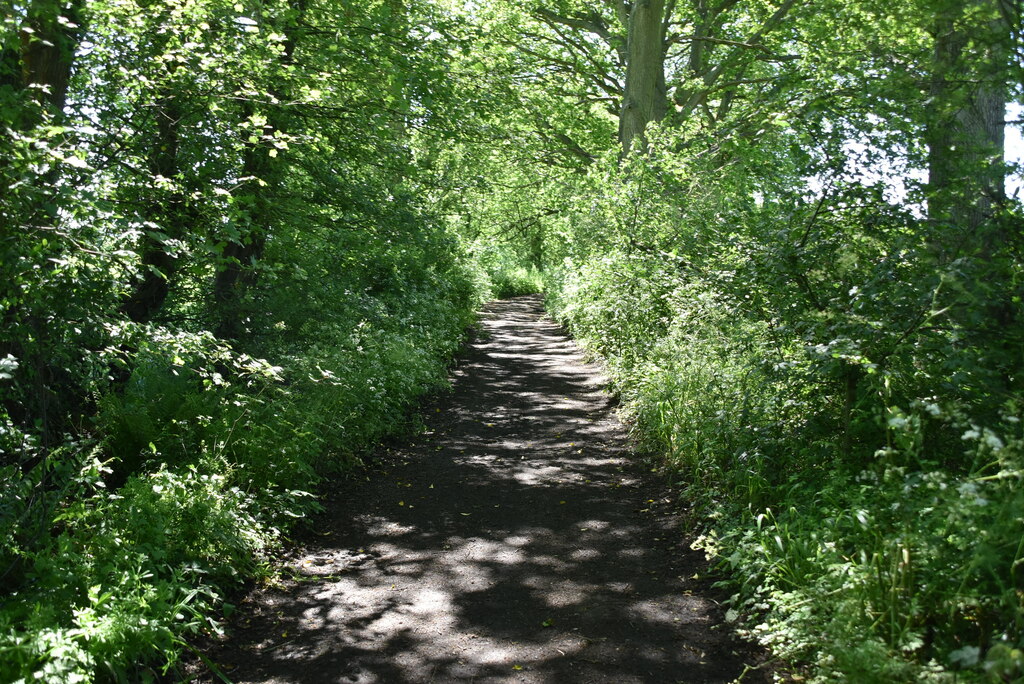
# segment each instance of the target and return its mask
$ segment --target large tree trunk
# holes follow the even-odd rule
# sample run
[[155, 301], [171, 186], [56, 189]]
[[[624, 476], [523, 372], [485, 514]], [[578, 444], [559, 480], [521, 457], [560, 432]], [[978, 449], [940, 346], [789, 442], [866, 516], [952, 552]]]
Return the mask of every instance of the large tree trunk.
[[660, 121], [667, 114], [668, 104], [664, 68], [665, 47], [663, 18], [664, 10], [664, 0], [637, 0], [629, 13], [627, 49], [628, 58], [625, 82], [625, 90], [619, 124], [619, 139], [624, 155], [628, 154], [636, 142], [645, 145], [644, 131], [649, 123]]
[[928, 123], [929, 167], [928, 201], [929, 245], [937, 267], [956, 279], [948, 314], [959, 330], [956, 345], [965, 350], [980, 350], [976, 361], [988, 399], [998, 403], [1020, 391], [1024, 378], [1024, 360], [1021, 356], [1021, 307], [1014, 302], [1019, 274], [1020, 232], [1000, 206], [1005, 202], [1004, 117], [1008, 82], [1013, 78], [1008, 69], [1011, 31], [999, 9], [999, 0], [971, 0], [965, 4], [944, 2], [936, 18], [934, 40], [934, 74], [930, 93], [934, 115]]
[[[75, 51], [79, 39], [84, 0], [72, 0], [65, 2], [58, 0], [36, 0], [28, 7], [26, 24], [21, 34], [22, 45], [21, 62], [23, 83], [25, 87], [39, 86], [35, 96], [44, 108], [49, 108], [52, 113], [59, 116], [65, 104]], [[30, 125], [36, 122], [25, 121]]]
[[[17, 38], [12, 35], [6, 36], [0, 48], [0, 87], [5, 87], [18, 96], [18, 102], [6, 109], [3, 123], [20, 132], [25, 132], [42, 123], [48, 114], [59, 121], [62, 116], [73, 66], [75, 51], [81, 36], [84, 0], [34, 0], [26, 9], [24, 21], [20, 27]], [[0, 201], [8, 188], [0, 186]]]
[[[939, 247], [949, 258], [963, 242], [954, 238], [956, 234], [974, 244], [985, 218], [991, 214], [993, 203], [1002, 197], [1005, 174], [1002, 158], [1004, 145], [1004, 116], [1006, 101], [1003, 67], [1004, 56], [1000, 38], [1004, 25], [994, 10], [992, 22], [986, 27], [992, 36], [976, 36], [976, 43], [988, 44], [985, 55], [968, 55], [967, 50], [972, 37], [967, 29], [961, 25], [966, 8], [947, 3], [937, 16], [934, 40], [934, 75], [930, 93], [935, 111], [928, 130], [929, 158], [929, 217], [949, 243]], [[974, 0], [966, 6], [997, 8], [994, 0]], [[985, 61], [981, 64], [971, 63], [979, 57]]]

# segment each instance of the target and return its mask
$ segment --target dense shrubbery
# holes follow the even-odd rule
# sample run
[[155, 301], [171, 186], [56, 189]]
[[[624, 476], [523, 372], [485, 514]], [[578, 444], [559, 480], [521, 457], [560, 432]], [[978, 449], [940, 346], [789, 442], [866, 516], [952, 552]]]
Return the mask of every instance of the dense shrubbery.
[[[0, 29], [0, 318], [0, 681], [146, 680], [173, 665], [194, 634], [217, 630], [225, 593], [243, 580], [263, 575], [294, 522], [318, 506], [314, 494], [320, 478], [352, 467], [381, 438], [404, 428], [409, 407], [425, 392], [444, 386], [446, 367], [480, 298], [480, 278], [455, 237], [415, 191], [428, 172], [412, 165], [412, 149], [430, 153], [429, 112], [416, 112], [420, 133], [404, 128], [418, 92], [445, 95], [434, 61], [448, 46], [424, 46], [408, 58], [409, 25], [434, 19], [430, 7], [371, 2], [356, 8], [329, 2], [60, 2], [33, 0], [6, 11]], [[49, 69], [33, 71], [42, 51]], [[382, 90], [394, 101], [377, 103]]]
[[489, 273], [492, 295], [496, 298], [500, 299], [538, 293], [543, 290], [543, 278], [539, 268], [532, 266], [511, 266], [501, 267]]
[[[444, 385], [446, 361], [455, 349], [477, 299], [456, 264], [443, 271], [425, 265], [408, 271], [420, 284], [401, 277], [376, 295], [351, 296], [323, 306], [313, 318], [285, 307], [266, 310], [278, 318], [246, 345], [276, 365], [235, 352], [211, 336], [152, 326], [123, 325], [112, 337], [132, 351], [110, 348], [96, 353], [103, 362], [129, 369], [123, 383], [96, 382], [97, 414], [87, 437], [47, 450], [8, 422], [4, 439], [28, 445], [38, 454], [36, 466], [4, 465], [2, 555], [6, 586], [15, 588], [5, 596], [0, 631], [0, 667], [5, 680], [40, 675], [47, 681], [89, 680], [97, 670], [118, 678], [149, 662], [166, 668], [191, 634], [216, 628], [223, 592], [242, 579], [259, 574], [291, 525], [317, 504], [312, 494], [321, 475], [348, 467], [380, 438], [402, 429], [404, 413], [422, 392]], [[359, 290], [367, 283], [359, 274], [333, 277], [329, 285]], [[326, 295], [318, 284], [302, 284], [310, 296]], [[275, 279], [273, 296], [290, 284]]]
[[487, 264], [485, 268], [489, 284], [489, 291], [491, 296], [496, 299], [501, 299], [543, 292], [543, 277], [539, 268], [534, 264], [525, 265], [508, 260], [495, 265]]
[[[588, 254], [584, 241], [572, 237], [580, 224], [607, 220], [615, 205], [594, 201], [592, 214], [567, 220], [563, 232], [573, 249], [548, 276], [548, 305], [588, 349], [605, 360], [641, 443], [665, 459], [666, 471], [709, 524], [698, 543], [726, 574], [733, 618], [785, 660], [810, 662], [819, 680], [896, 681], [971, 679], [1013, 680], [1023, 675], [1024, 443], [1019, 402], [998, 377], [1019, 372], [1001, 350], [1020, 341], [1021, 330], [984, 319], [990, 304], [959, 283], [966, 273], [988, 268], [986, 296], [1013, 303], [1013, 320], [1019, 320], [1019, 284], [1001, 259], [983, 264], [968, 250], [948, 270], [932, 256], [937, 236], [880, 198], [852, 185], [810, 204], [794, 194], [743, 204], [758, 170], [747, 167], [722, 176], [714, 198], [693, 193], [684, 209], [669, 201], [623, 210], [640, 218], [633, 233]], [[639, 171], [594, 181], [594, 197], [611, 197], [640, 182]], [[988, 219], [1006, 225], [1019, 219], [1019, 207]], [[807, 235], [802, 244], [793, 242], [794, 227]], [[673, 174], [667, 174], [666, 196], [672, 197]]]

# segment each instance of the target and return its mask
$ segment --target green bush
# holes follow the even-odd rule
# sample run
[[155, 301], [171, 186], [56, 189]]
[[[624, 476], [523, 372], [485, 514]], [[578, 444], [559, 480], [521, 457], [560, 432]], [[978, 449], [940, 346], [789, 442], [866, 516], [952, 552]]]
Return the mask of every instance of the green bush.
[[0, 669], [6, 681], [92, 681], [97, 672], [119, 681], [139, 675], [138, 667], [151, 663], [171, 667], [185, 635], [218, 627], [211, 612], [221, 598], [220, 581], [238, 576], [273, 543], [276, 534], [258, 518], [258, 502], [226, 484], [225, 477], [191, 468], [179, 474], [163, 470], [146, 477], [134, 477], [114, 495], [104, 491], [100, 477], [105, 469], [95, 461], [85, 463], [78, 477], [81, 489], [55, 518], [63, 530], [45, 544], [20, 555], [27, 579], [13, 595], [0, 620]]
[[[274, 300], [277, 294], [298, 286], [302, 271], [266, 279], [263, 302], [281, 307], [277, 316], [254, 320], [250, 335], [238, 345], [276, 360], [276, 365], [232, 348], [208, 334], [152, 325], [119, 323], [109, 331], [118, 344], [98, 349], [94, 364], [124, 378], [108, 384], [96, 381], [95, 439], [47, 450], [8, 420], [1, 434], [5, 449], [19, 449], [23, 465], [3, 465], [0, 498], [0, 569], [10, 587], [0, 621], [0, 678], [4, 681], [92, 681], [98, 676], [124, 681], [147, 677], [171, 669], [191, 636], [217, 630], [223, 594], [240, 581], [269, 573], [269, 558], [295, 523], [318, 506], [313, 492], [322, 477], [351, 467], [381, 439], [404, 429], [407, 412], [421, 394], [446, 386], [446, 369], [480, 300], [469, 270], [451, 255], [423, 253], [385, 276], [355, 272], [329, 281], [304, 301], [305, 310]], [[331, 291], [338, 287], [364, 292], [360, 297], [331, 300]], [[411, 257], [397, 246], [396, 262]], [[376, 294], [367, 292], [367, 279], [375, 282]]]
[[491, 284], [491, 291], [494, 298], [501, 299], [543, 292], [543, 275], [536, 266], [506, 266], [497, 268], [489, 273]]
[[[1020, 531], [1024, 520], [1022, 444], [1018, 422], [1010, 416], [1002, 434], [964, 426], [965, 452], [977, 466], [959, 476], [940, 469], [894, 464], [907, 454], [898, 449], [885, 449], [854, 478], [837, 477], [812, 497], [801, 491], [777, 499], [782, 508], [753, 508], [720, 521], [699, 543], [731, 574], [747, 578], [734, 584], [733, 609], [758, 611], [763, 619], [750, 630], [787, 659], [814, 659], [820, 678], [865, 681], [949, 680], [954, 672], [967, 679], [1013, 680], [1021, 676], [1022, 614], [1020, 565], [1023, 557]], [[900, 423], [894, 430], [918, 430]]]
[[538, 255], [514, 243], [505, 243], [483, 242], [473, 248], [475, 264], [481, 279], [481, 291], [486, 292], [489, 299], [501, 299], [544, 292], [544, 273], [538, 265]]
[[697, 543], [723, 572], [721, 584], [732, 592], [728, 617], [786, 661], [810, 664], [814, 681], [1012, 681], [1024, 676], [1024, 574], [1024, 506], [1022, 434], [1019, 407], [1009, 403], [996, 418], [961, 398], [903, 401], [907, 387], [924, 379], [897, 357], [881, 372], [869, 366], [859, 377], [852, 411], [842, 399], [844, 359], [813, 346], [782, 343], [772, 322], [760, 321], [714, 288], [674, 271], [668, 258], [608, 255], [567, 263], [549, 277], [548, 303], [586, 347], [606, 360], [626, 416], [644, 447], [663, 457], [669, 476], [709, 523]]

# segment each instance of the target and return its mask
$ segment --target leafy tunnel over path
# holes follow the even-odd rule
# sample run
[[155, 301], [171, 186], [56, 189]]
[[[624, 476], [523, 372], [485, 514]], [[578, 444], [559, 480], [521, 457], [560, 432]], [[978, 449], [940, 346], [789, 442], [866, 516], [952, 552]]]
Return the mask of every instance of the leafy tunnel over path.
[[[454, 392], [429, 411], [427, 433], [388, 454], [380, 475], [367, 483], [342, 484], [328, 497], [327, 510], [305, 544], [291, 559], [298, 580], [249, 596], [230, 622], [230, 638], [208, 654], [233, 682], [560, 682], [726, 682], [739, 676], [762, 655], [735, 639], [700, 579], [702, 559], [685, 546], [661, 485], [628, 456], [626, 434], [614, 415], [599, 370], [585, 363], [577, 347], [557, 325], [543, 318], [540, 300], [532, 295], [490, 304], [481, 315], [483, 332], [466, 350], [455, 373]], [[743, 681], [759, 681], [765, 673], [753, 670]]]

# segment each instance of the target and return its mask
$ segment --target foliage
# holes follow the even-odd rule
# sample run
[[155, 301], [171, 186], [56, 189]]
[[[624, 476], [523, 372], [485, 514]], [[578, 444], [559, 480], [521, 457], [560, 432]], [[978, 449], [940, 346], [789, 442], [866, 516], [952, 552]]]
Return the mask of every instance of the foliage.
[[[730, 617], [786, 660], [807, 663], [821, 681], [1013, 680], [1020, 677], [1021, 623], [1020, 377], [1021, 307], [1019, 246], [1013, 227], [1021, 216], [1020, 203], [988, 200], [999, 188], [978, 191], [982, 155], [953, 159], [960, 214], [935, 220], [946, 188], [924, 180], [936, 166], [934, 91], [925, 91], [911, 76], [937, 69], [921, 46], [941, 40], [928, 9], [862, 2], [815, 5], [813, 16], [795, 9], [784, 32], [786, 58], [750, 66], [712, 106], [730, 102], [728, 115], [670, 121], [647, 129], [648, 149], [620, 161], [603, 156], [571, 180], [549, 185], [536, 205], [563, 208], [543, 228], [548, 306], [609, 369], [640, 444], [663, 458], [667, 475], [708, 523], [698, 543], [717, 564], [733, 594]], [[957, 68], [986, 84], [1011, 74], [969, 39]], [[989, 45], [999, 45], [989, 4], [976, 2], [973, 10], [953, 19], [953, 34], [988, 35]], [[949, 93], [945, 107], [962, 108], [964, 93]]]
[[443, 10], [430, 4], [339, 3], [316, 0], [256, 2], [131, 2], [34, 0], [5, 10], [0, 55], [0, 177], [0, 276], [0, 680], [11, 681], [148, 680], [172, 668], [192, 637], [218, 630], [226, 593], [243, 580], [262, 576], [291, 528], [318, 504], [313, 494], [322, 478], [353, 467], [378, 440], [405, 428], [407, 411], [422, 393], [445, 387], [447, 365], [484, 292], [478, 269], [435, 209], [416, 192], [430, 177], [411, 152], [438, 146], [454, 123], [440, 61], [461, 41]]

